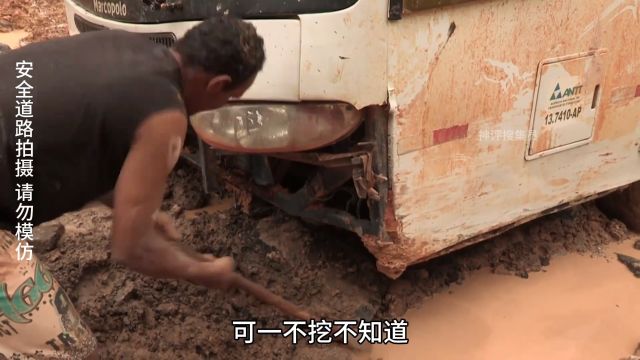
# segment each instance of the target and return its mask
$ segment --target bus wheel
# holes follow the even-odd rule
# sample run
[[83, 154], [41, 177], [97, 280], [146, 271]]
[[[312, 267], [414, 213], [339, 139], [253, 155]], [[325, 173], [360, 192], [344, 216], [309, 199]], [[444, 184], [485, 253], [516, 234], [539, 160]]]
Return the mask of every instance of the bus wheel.
[[603, 212], [610, 216], [618, 219], [625, 223], [628, 228], [636, 232], [640, 232], [640, 182], [636, 182], [631, 185], [622, 191], [617, 191], [598, 200], [597, 204]]

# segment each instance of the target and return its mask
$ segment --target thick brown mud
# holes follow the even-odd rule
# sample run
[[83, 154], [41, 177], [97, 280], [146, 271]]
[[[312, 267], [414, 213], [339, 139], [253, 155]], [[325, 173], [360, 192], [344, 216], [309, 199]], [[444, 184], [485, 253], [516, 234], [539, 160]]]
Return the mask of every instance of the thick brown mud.
[[30, 42], [45, 40], [68, 35], [68, 26], [66, 22], [65, 11], [62, 0], [2, 0], [0, 3], [0, 34], [18, 30], [26, 31], [26, 35], [23, 40], [19, 45], [23, 45]]
[[533, 274], [526, 280], [493, 274], [485, 269], [470, 275], [462, 286], [457, 285], [424, 301], [405, 315], [409, 325], [410, 344], [404, 345], [376, 346], [372, 354], [361, 359], [382, 359], [386, 360], [431, 358], [436, 359], [513, 359], [530, 360], [547, 359], [570, 360], [588, 359], [593, 360], [622, 359], [632, 354], [640, 339], [640, 281], [617, 260], [615, 253], [640, 254], [632, 248], [632, 239], [620, 244], [609, 245], [606, 250], [607, 257], [596, 257], [573, 254], [557, 257], [545, 271]]
[[3, 44], [7, 46], [11, 49], [17, 48], [21, 46], [21, 41], [29, 35], [28, 32], [21, 30], [17, 30], [4, 33], [0, 33], [0, 44]]
[[[588, 204], [543, 218], [488, 241], [410, 269], [399, 280], [391, 281], [376, 271], [374, 260], [355, 235], [330, 228], [310, 226], [274, 210], [251, 217], [236, 209], [232, 200], [206, 196], [200, 192], [197, 170], [183, 164], [172, 176], [164, 208], [174, 215], [184, 236], [183, 242], [195, 250], [220, 256], [231, 255], [237, 261], [239, 272], [317, 315], [330, 320], [389, 319], [404, 316], [409, 309], [420, 306], [433, 295], [445, 292], [453, 285], [459, 285], [474, 272], [504, 274], [515, 280], [527, 281], [531, 274], [543, 270], [560, 255], [575, 253], [601, 257], [607, 244], [620, 242], [630, 236], [624, 225], [603, 215], [594, 205]], [[110, 262], [108, 238], [111, 217], [107, 208], [95, 208], [63, 216], [65, 231], [56, 248], [43, 254], [42, 258], [65, 288], [101, 344], [100, 359], [247, 359], [251, 358], [278, 359], [348, 359], [352, 354], [345, 346], [327, 345], [290, 344], [292, 340], [273, 335], [256, 335], [254, 344], [248, 345], [234, 340], [233, 320], [254, 320], [259, 328], [283, 328], [282, 321], [291, 319], [237, 290], [226, 293], [206, 289], [183, 282], [158, 280], [137, 274]], [[515, 306], [514, 312], [527, 312], [528, 308]]]

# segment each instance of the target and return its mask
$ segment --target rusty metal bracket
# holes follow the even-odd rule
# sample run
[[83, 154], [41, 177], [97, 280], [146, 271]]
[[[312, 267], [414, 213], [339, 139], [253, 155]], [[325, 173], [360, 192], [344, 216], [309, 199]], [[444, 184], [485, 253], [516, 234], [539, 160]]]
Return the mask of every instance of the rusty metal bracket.
[[[200, 161], [202, 165], [205, 187], [208, 191], [215, 191], [222, 186], [237, 195], [244, 207], [253, 195], [284, 210], [288, 214], [317, 222], [339, 227], [362, 235], [375, 236], [380, 243], [390, 243], [394, 240], [388, 236], [387, 231], [395, 232], [395, 228], [387, 217], [394, 212], [389, 207], [392, 194], [388, 177], [387, 153], [388, 111], [386, 107], [367, 108], [368, 119], [364, 124], [364, 135], [357, 144], [350, 143], [346, 146], [324, 148], [322, 152], [285, 153], [253, 155], [231, 153], [214, 149], [200, 142]], [[289, 173], [289, 168], [292, 172], [290, 182], [285, 181], [284, 176]]]
[[372, 142], [362, 142], [357, 144], [351, 152], [337, 154], [319, 153], [286, 153], [269, 155], [276, 158], [318, 166], [329, 169], [352, 168], [352, 176], [357, 194], [360, 199], [371, 199], [379, 202], [381, 198], [379, 193], [376, 189], [376, 185], [382, 182], [386, 183], [387, 179], [384, 175], [376, 174], [373, 169], [372, 153], [376, 150], [376, 144]]
[[361, 165], [361, 166], [353, 169], [353, 179], [357, 195], [362, 199], [367, 199], [369, 198], [376, 201], [380, 201], [380, 196], [375, 187], [378, 179], [380, 179], [379, 175], [374, 174], [372, 166], [371, 155], [369, 154], [364, 154], [352, 159], [352, 163], [355, 165]]
[[[259, 186], [240, 174], [234, 174], [218, 167], [214, 164], [210, 164], [210, 170], [215, 171], [229, 188], [238, 194], [242, 193], [244, 189], [266, 201], [280, 208], [289, 214], [313, 221], [328, 224], [354, 232], [361, 236], [365, 234], [376, 234], [378, 230], [377, 224], [357, 218], [345, 211], [321, 207], [315, 203], [319, 196], [324, 196], [326, 192], [325, 185], [329, 190], [340, 182], [335, 179], [331, 180], [334, 184], [322, 183], [326, 178], [325, 174], [320, 173], [303, 188], [293, 193], [289, 192], [278, 186]], [[351, 175], [347, 171], [346, 178]]]
[[360, 142], [349, 152], [335, 154], [331, 153], [305, 152], [299, 153], [284, 153], [266, 154], [266, 156], [286, 160], [324, 167], [328, 168], [349, 166], [352, 165], [351, 159], [360, 155], [370, 153], [375, 149], [375, 144], [371, 142]]

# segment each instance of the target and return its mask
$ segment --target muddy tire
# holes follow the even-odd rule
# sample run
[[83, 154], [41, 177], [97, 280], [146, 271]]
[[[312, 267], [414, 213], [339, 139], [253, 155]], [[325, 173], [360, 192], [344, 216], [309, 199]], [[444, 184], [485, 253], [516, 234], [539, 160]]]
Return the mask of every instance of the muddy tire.
[[601, 210], [611, 217], [617, 218], [626, 224], [628, 228], [636, 232], [640, 232], [640, 182], [636, 182], [622, 191], [619, 191], [599, 199], [597, 203]]

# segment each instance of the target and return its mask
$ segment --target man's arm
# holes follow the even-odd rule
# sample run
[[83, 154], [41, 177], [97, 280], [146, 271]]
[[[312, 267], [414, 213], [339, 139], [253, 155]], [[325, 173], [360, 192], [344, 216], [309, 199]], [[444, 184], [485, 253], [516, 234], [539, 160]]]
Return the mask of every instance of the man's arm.
[[155, 277], [187, 280], [211, 287], [224, 287], [229, 285], [224, 281], [231, 276], [233, 264], [229, 259], [206, 261], [188, 254], [182, 250], [154, 225], [154, 215], [161, 205], [168, 175], [178, 160], [187, 126], [187, 118], [179, 111], [165, 111], [152, 116], [143, 123], [139, 129], [131, 149], [122, 168], [114, 191], [112, 241], [112, 253], [113, 259], [136, 271]]

